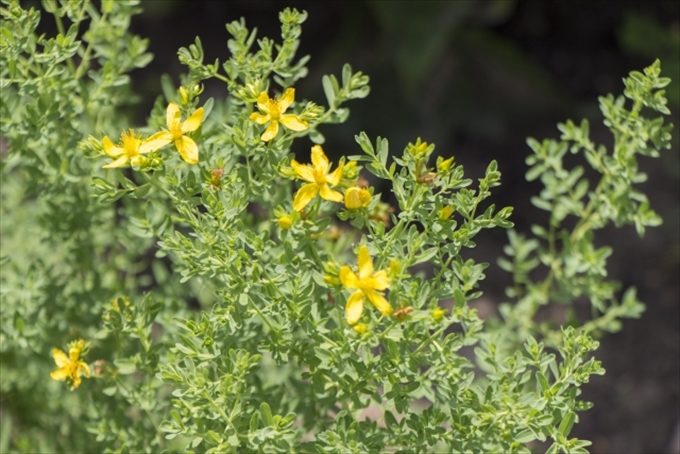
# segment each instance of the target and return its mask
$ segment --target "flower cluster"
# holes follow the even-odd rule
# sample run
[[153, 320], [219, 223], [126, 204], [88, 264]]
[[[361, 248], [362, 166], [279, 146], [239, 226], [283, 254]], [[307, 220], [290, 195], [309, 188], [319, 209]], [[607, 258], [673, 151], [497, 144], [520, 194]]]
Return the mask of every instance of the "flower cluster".
[[115, 145], [107, 135], [102, 140], [103, 152], [114, 160], [102, 167], [107, 168], [116, 168], [132, 166], [136, 168], [141, 167], [147, 162], [144, 155], [158, 150], [172, 142], [183, 160], [190, 164], [197, 164], [199, 159], [198, 146], [188, 134], [197, 130], [203, 121], [204, 109], [198, 107], [186, 120], [181, 121], [180, 107], [171, 101], [166, 110], [166, 128], [144, 139], [132, 130], [122, 133], [119, 145]]
[[293, 201], [293, 209], [298, 212], [302, 211], [317, 195], [326, 200], [339, 203], [344, 200], [346, 208], [352, 210], [367, 207], [372, 198], [371, 194], [367, 189], [354, 186], [347, 189], [344, 195], [333, 188], [339, 185], [343, 177], [344, 165], [340, 164], [335, 170], [331, 172], [331, 165], [324, 151], [320, 145], [314, 145], [311, 149], [311, 164], [301, 164], [294, 160], [290, 164], [297, 178], [307, 182], [297, 192]]

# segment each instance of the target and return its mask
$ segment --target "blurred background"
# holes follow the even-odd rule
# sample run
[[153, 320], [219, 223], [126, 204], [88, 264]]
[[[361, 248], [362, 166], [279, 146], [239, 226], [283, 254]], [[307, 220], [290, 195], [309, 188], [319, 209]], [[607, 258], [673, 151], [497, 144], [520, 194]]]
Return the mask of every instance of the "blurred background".
[[[150, 39], [155, 58], [149, 68], [133, 74], [135, 90], [143, 96], [134, 115], [141, 124], [161, 90], [159, 76], [167, 72], [176, 82], [183, 69], [176, 58], [176, 48], [190, 44], [197, 33], [202, 39], [208, 61], [227, 57], [225, 23], [243, 16], [250, 27], [256, 26], [263, 35], [279, 37], [278, 11], [288, 5], [309, 11], [299, 55], [311, 54], [309, 77], [297, 86], [298, 96], [325, 103], [320, 76], [329, 73], [338, 74], [345, 61], [371, 76], [371, 96], [350, 104], [351, 115], [347, 124], [324, 127], [329, 155], [359, 153], [352, 137], [360, 131], [389, 138], [392, 152], [400, 153], [404, 145], [418, 136], [437, 145], [436, 151], [446, 156], [455, 155], [470, 177], [478, 178], [490, 159], [498, 159], [504, 183], [494, 200], [499, 205], [515, 205], [514, 221], [519, 231], [528, 231], [531, 224], [545, 222], [546, 216], [527, 201], [540, 187], [525, 182], [526, 137], [557, 137], [556, 123], [568, 119], [590, 118], [593, 139], [608, 144], [612, 141], [601, 123], [596, 97], [608, 93], [622, 93], [622, 77], [660, 57], [665, 75], [674, 79], [667, 92], [676, 127], [674, 147], [661, 158], [641, 163], [650, 176], [643, 188], [665, 223], [639, 240], [633, 228], [605, 230], [598, 238], [616, 251], [609, 261], [610, 276], [627, 286], [636, 286], [648, 309], [640, 320], [625, 321], [622, 332], [604, 337], [598, 354], [608, 373], [596, 378], [585, 388], [584, 397], [596, 406], [582, 415], [573, 435], [592, 440], [595, 453], [680, 453], [680, 215], [679, 208], [680, 155], [678, 146], [680, 101], [680, 2], [657, 0], [622, 1], [459, 0], [441, 1], [275, 1], [145, 0], [143, 14], [134, 20], [133, 31]], [[485, 298], [494, 303], [502, 302], [509, 278], [494, 265], [505, 241], [505, 232], [482, 233], [473, 257], [492, 264], [484, 282]], [[219, 97], [227, 95], [222, 84], [207, 84], [205, 95]], [[303, 159], [307, 158], [308, 143], [297, 143]]]

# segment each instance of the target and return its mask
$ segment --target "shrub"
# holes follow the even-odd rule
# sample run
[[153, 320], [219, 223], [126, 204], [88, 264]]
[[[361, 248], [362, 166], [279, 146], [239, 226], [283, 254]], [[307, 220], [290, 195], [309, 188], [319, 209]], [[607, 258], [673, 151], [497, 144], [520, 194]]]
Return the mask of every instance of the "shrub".
[[[601, 334], [619, 330], [622, 318], [639, 316], [643, 309], [634, 291], [607, 279], [606, 261], [612, 251], [596, 236], [605, 225], [634, 225], [640, 235], [661, 221], [636, 185], [646, 179], [637, 162], [670, 147], [670, 127], [659, 114], [668, 115], [659, 62], [624, 79], [624, 95], [600, 97], [600, 110], [613, 139], [608, 147], [591, 140], [588, 121], [560, 123], [557, 139], [529, 139], [528, 180], [539, 180], [543, 188], [531, 202], [546, 212], [546, 224], [521, 233], [511, 230], [500, 266], [513, 276], [498, 318], [482, 320], [475, 309], [487, 265], [467, 258], [483, 229], [511, 229], [512, 207], [497, 208], [491, 201], [502, 177], [494, 161], [475, 182], [451, 156], [434, 154], [434, 145], [416, 138], [399, 153], [390, 153], [388, 139], [357, 134], [354, 154], [329, 163], [320, 126], [346, 121], [349, 102], [369, 95], [369, 77], [345, 64], [339, 76], [323, 76], [324, 104], [309, 101], [293, 87], [306, 73], [307, 57], [295, 57], [306, 13], [287, 8], [280, 13], [281, 39], [260, 38], [241, 20], [227, 24], [229, 59], [205, 63], [200, 39], [177, 53], [187, 70], [177, 88], [167, 78], [145, 125], [132, 128], [123, 112], [137, 99], [130, 86], [130, 71], [148, 65], [147, 41], [128, 32], [129, 21], [139, 10], [135, 1], [43, 1], [43, 12], [5, 0], [1, 10], [2, 158], [2, 305], [0, 337], [2, 412], [0, 451], [213, 452], [247, 451], [341, 452], [525, 452], [541, 446], [549, 452], [584, 452], [590, 442], [569, 437], [579, 413], [592, 406], [579, 398], [582, 386], [604, 370], [594, 356]], [[228, 97], [202, 99], [203, 80], [223, 81]], [[42, 16], [52, 16], [59, 32], [53, 37], [36, 32]], [[565, 317], [540, 321], [536, 314], [550, 305], [562, 307]], [[296, 140], [310, 151], [298, 163], [290, 150]], [[387, 182], [391, 193], [379, 194], [369, 178]], [[593, 308], [588, 319], [574, 308], [584, 300]]]

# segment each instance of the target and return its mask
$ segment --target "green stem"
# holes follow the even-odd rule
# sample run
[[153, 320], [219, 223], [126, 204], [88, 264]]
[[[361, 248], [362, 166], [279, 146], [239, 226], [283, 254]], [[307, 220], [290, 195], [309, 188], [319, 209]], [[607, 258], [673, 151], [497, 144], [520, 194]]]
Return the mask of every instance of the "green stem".
[[215, 78], [222, 81], [228, 85], [231, 85], [232, 82], [227, 77], [222, 75], [218, 73], [214, 73], [213, 76]]
[[274, 332], [276, 331], [272, 324], [268, 320], [257, 306], [252, 298], [248, 298], [248, 300], [251, 304], [251, 306], [253, 309], [260, 317], [271, 331]]
[[421, 345], [410, 355], [414, 356], [419, 353], [422, 349], [430, 343], [436, 338], [440, 336], [447, 327], [446, 323], [441, 325], [443, 326], [439, 328], [426, 339], [421, 343]]

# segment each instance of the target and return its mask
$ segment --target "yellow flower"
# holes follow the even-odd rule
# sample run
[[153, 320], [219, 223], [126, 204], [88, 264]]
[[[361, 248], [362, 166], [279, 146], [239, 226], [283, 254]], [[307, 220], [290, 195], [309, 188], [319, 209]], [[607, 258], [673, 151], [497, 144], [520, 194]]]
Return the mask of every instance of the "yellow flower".
[[159, 148], [173, 141], [177, 150], [184, 161], [190, 164], [197, 164], [199, 159], [197, 144], [186, 133], [195, 131], [199, 128], [203, 120], [204, 108], [197, 108], [183, 123], [181, 120], [180, 108], [176, 103], [170, 102], [166, 110], [166, 120], [167, 130], [163, 130], [149, 137], [148, 141]]
[[389, 280], [386, 270], [374, 271], [372, 259], [366, 246], [362, 244], [358, 251], [358, 275], [353, 272], [349, 266], [341, 266], [339, 273], [339, 278], [344, 288], [356, 290], [350, 295], [345, 308], [345, 318], [348, 324], [353, 325], [358, 322], [363, 311], [363, 303], [366, 298], [380, 311], [382, 315], [387, 316], [392, 313], [392, 307], [383, 295], [383, 291], [389, 287]]
[[282, 215], [278, 217], [277, 221], [279, 226], [282, 230], [286, 230], [290, 229], [293, 223], [293, 218], [289, 215], [285, 214], [287, 215]]
[[290, 165], [299, 178], [308, 182], [301, 187], [296, 194], [293, 203], [293, 207], [295, 211], [301, 211], [318, 193], [323, 199], [335, 202], [340, 202], [344, 199], [341, 193], [331, 189], [331, 186], [335, 186], [339, 183], [342, 176], [343, 165], [340, 166], [332, 172], [329, 172], [331, 166], [322, 148], [318, 145], [314, 145], [311, 150], [311, 157], [312, 165], [301, 164], [293, 160]]
[[351, 187], [346, 190], [344, 200], [346, 208], [351, 210], [366, 207], [370, 203], [372, 196], [370, 192], [367, 189], [358, 187]]
[[295, 114], [283, 114], [294, 101], [295, 95], [295, 88], [287, 88], [280, 97], [274, 100], [269, 97], [267, 91], [262, 91], [257, 98], [257, 105], [260, 112], [252, 112], [249, 119], [260, 125], [269, 123], [263, 134], [261, 136], [261, 140], [267, 142], [275, 138], [279, 130], [279, 123], [293, 131], [302, 131], [308, 128], [308, 123]]
[[85, 340], [79, 339], [70, 343], [68, 356], [61, 349], [53, 348], [51, 354], [58, 368], [49, 373], [51, 378], [58, 381], [69, 381], [71, 385], [71, 390], [78, 388], [81, 383], [81, 376], [83, 375], [89, 378], [91, 374], [89, 367], [86, 363], [79, 358], [82, 352], [86, 347]]
[[453, 212], [453, 207], [449, 206], [445, 206], [439, 210], [438, 215], [439, 219], [443, 221], [449, 219], [451, 216]]
[[142, 163], [144, 159], [142, 155], [156, 150], [162, 146], [150, 141], [150, 139], [142, 140], [140, 136], [132, 130], [121, 133], [121, 141], [120, 146], [115, 146], [107, 135], [102, 140], [103, 152], [115, 160], [103, 166], [103, 168], [115, 168], [126, 167], [131, 165], [138, 166]]

